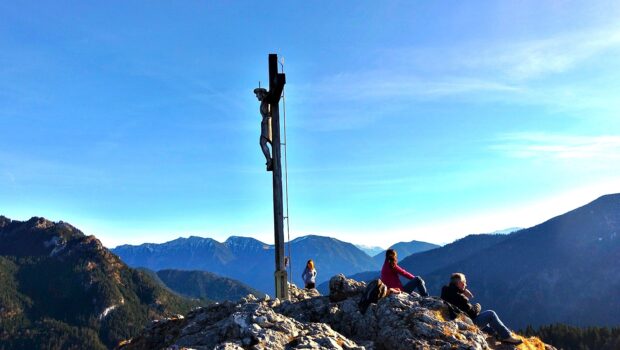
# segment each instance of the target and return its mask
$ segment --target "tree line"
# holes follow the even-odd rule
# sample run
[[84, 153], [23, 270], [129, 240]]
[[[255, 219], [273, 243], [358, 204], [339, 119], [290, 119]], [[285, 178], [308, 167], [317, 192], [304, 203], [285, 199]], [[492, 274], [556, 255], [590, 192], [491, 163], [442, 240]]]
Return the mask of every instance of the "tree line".
[[579, 327], [562, 324], [553, 324], [539, 327], [537, 330], [530, 326], [518, 333], [528, 336], [536, 336], [546, 343], [563, 350], [616, 350], [620, 349], [620, 327]]

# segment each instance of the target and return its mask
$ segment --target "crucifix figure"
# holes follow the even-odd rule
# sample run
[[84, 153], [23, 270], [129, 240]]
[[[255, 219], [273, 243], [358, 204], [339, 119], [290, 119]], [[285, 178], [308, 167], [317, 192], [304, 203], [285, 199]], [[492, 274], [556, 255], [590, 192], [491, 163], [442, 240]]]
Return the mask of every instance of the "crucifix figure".
[[267, 147], [268, 142], [272, 146], [272, 136], [271, 121], [270, 104], [267, 99], [268, 93], [266, 89], [260, 87], [253, 90], [257, 98], [261, 102], [260, 107], [260, 112], [262, 117], [261, 126], [261, 132], [260, 139], [259, 143], [266, 160], [266, 165], [267, 171], [273, 171], [273, 164], [272, 159], [268, 145]]
[[269, 54], [269, 90], [259, 87], [253, 90], [260, 103], [260, 112], [262, 117], [260, 143], [261, 149], [266, 159], [267, 171], [272, 172], [273, 192], [275, 255], [275, 261], [276, 269], [274, 274], [276, 297], [286, 301], [289, 297], [284, 247], [284, 234], [283, 223], [284, 219], [283, 202], [282, 177], [280, 123], [279, 102], [281, 98], [286, 80], [285, 73], [278, 73], [278, 60], [276, 54]]

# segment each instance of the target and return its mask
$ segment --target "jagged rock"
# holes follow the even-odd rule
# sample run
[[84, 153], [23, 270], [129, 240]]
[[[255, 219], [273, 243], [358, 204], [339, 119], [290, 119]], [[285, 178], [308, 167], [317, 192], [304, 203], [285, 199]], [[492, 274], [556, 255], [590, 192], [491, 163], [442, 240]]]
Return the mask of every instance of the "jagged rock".
[[364, 291], [366, 284], [363, 282], [359, 282], [351, 279], [347, 279], [344, 275], [340, 274], [331, 278], [329, 282], [330, 300], [334, 302], [340, 301], [345, 299], [359, 294]]
[[[330, 284], [336, 296], [321, 296], [314, 291], [302, 290], [291, 284], [290, 289], [291, 300], [283, 300], [266, 298], [259, 300], [250, 295], [236, 303], [226, 302], [191, 311], [185, 318], [174, 318], [152, 323], [141, 335], [123, 344], [121, 349], [181, 349], [185, 348], [229, 350], [252, 349], [359, 349], [378, 350], [425, 349], [512, 350], [517, 348], [500, 343], [488, 337], [475, 326], [470, 319], [463, 315], [454, 320], [448, 320], [449, 313], [443, 301], [435, 297], [423, 297], [404, 293], [391, 295], [370, 306], [364, 315], [360, 313], [357, 304], [365, 284], [339, 276], [332, 277]], [[550, 350], [555, 349], [534, 338], [526, 340], [528, 349]]]
[[53, 222], [41, 217], [34, 217], [29, 220], [29, 221], [34, 223], [34, 229], [47, 229], [54, 226]]
[[242, 299], [238, 304], [227, 303], [217, 304], [191, 312], [185, 319], [176, 318], [152, 323], [143, 334], [122, 345], [122, 349], [159, 349], [163, 348], [176, 349], [188, 348], [203, 349], [320, 349], [363, 349], [354, 342], [343, 336], [324, 323], [303, 323], [275, 312], [270, 306], [271, 299], [259, 301], [250, 297]]
[[316, 289], [299, 289], [296, 285], [289, 283], [289, 300], [292, 302], [296, 302], [316, 297], [321, 296], [320, 292]]
[[9, 225], [11, 221], [12, 220], [2, 215], [0, 215], [0, 228], [3, 228]]

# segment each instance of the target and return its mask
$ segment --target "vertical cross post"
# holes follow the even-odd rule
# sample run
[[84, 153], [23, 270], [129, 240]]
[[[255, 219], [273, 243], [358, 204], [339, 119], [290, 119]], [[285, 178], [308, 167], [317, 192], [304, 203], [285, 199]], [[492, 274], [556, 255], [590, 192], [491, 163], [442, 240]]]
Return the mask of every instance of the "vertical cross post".
[[275, 278], [276, 297], [282, 299], [289, 299], [287, 277], [287, 272], [285, 264], [283, 221], [283, 202], [282, 179], [281, 156], [280, 126], [279, 119], [279, 101], [281, 97], [285, 82], [285, 74], [278, 72], [278, 65], [277, 54], [269, 54], [269, 92], [268, 97], [270, 105], [272, 128], [272, 159], [274, 222], [275, 250], [275, 261], [276, 265]]

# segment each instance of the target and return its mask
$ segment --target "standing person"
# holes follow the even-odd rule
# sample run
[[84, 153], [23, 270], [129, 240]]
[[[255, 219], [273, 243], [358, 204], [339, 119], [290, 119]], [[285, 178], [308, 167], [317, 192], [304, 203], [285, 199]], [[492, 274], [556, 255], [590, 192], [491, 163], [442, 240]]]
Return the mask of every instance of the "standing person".
[[307, 289], [311, 289], [315, 288], [315, 284], [317, 272], [314, 266], [314, 262], [311, 258], [310, 260], [308, 260], [305, 268], [302, 274], [302, 278], [305, 284], [305, 288]]
[[441, 298], [447, 302], [453, 305], [466, 314], [471, 318], [475, 325], [485, 332], [492, 334], [497, 334], [500, 341], [517, 345], [522, 343], [521, 339], [513, 337], [510, 331], [502, 322], [493, 310], [489, 310], [481, 311], [481, 305], [477, 303], [473, 305], [468, 301], [474, 296], [467, 288], [465, 275], [461, 273], [453, 273], [450, 280], [450, 284], [442, 287]]
[[[414, 290], [417, 289], [420, 295], [424, 297], [428, 296], [424, 281], [421, 277], [413, 275], [399, 266], [397, 263], [397, 252], [393, 249], [388, 249], [386, 252], [386, 257], [381, 272], [381, 276], [380, 278], [387, 287], [410, 293]], [[404, 288], [398, 276], [399, 275], [411, 280]]]

